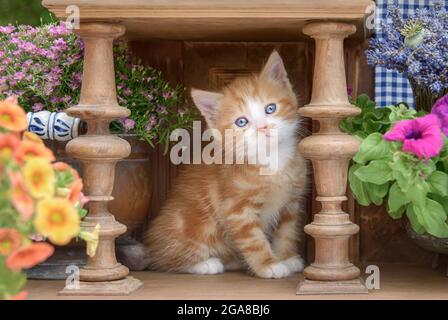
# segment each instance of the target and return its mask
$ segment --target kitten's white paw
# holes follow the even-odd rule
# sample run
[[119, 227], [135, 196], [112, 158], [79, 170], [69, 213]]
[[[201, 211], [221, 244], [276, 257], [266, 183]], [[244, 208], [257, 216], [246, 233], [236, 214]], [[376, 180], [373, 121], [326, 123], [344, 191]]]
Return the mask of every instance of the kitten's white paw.
[[264, 278], [283, 278], [288, 276], [292, 273], [291, 272], [289, 268], [285, 263], [281, 262], [277, 262], [270, 265], [261, 270], [262, 271], [257, 274], [261, 277]]
[[207, 260], [199, 263], [189, 268], [188, 273], [199, 274], [204, 275], [209, 274], [216, 274], [223, 273], [224, 271], [224, 266], [219, 258], [210, 258]]
[[304, 267], [304, 260], [299, 256], [294, 256], [283, 261], [283, 263], [287, 265], [287, 266], [291, 272], [291, 273], [295, 273], [303, 271]]

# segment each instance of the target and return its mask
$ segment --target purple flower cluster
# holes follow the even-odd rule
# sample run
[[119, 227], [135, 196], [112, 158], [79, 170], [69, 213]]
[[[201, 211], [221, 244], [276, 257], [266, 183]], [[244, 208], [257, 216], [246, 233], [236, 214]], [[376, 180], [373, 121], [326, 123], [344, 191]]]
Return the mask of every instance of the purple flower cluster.
[[73, 100], [78, 101], [81, 80], [79, 76], [82, 70], [82, 64], [83, 44], [71, 30], [67, 29], [64, 23], [35, 27], [23, 25], [17, 27], [10, 25], [0, 27], [0, 99], [13, 95], [18, 96], [20, 104], [28, 111], [50, 110], [55, 111], [68, 107]]
[[432, 109], [431, 113], [437, 116], [439, 120], [441, 129], [446, 136], [448, 137], [448, 94], [438, 100], [432, 108]]
[[404, 19], [396, 2], [388, 8], [387, 19], [381, 24], [378, 36], [371, 39], [369, 48], [366, 52], [367, 59], [369, 64], [382, 66], [402, 73], [420, 86], [429, 88], [434, 94], [438, 94], [448, 87], [448, 14], [443, 1], [434, 1], [434, 5], [429, 8], [417, 9], [414, 15]]
[[[81, 89], [82, 78], [84, 45], [80, 38], [65, 27], [65, 22], [37, 27], [25, 26], [0, 26], [0, 99], [13, 95], [18, 96], [19, 102], [27, 111], [37, 112], [42, 110], [59, 111], [78, 103]], [[182, 111], [178, 112], [179, 104], [184, 102], [182, 98], [184, 89], [179, 86], [174, 88], [162, 78], [161, 73], [133, 58], [126, 42], [118, 40], [114, 45], [114, 54], [118, 103], [131, 111], [129, 118], [120, 119], [112, 124], [112, 128], [123, 132], [132, 132], [147, 140], [151, 145], [155, 139], [167, 147], [172, 129], [190, 127], [194, 112], [189, 108], [182, 107]]]
[[163, 79], [160, 72], [148, 66], [143, 65], [139, 60], [132, 57], [131, 52], [125, 42], [117, 41], [114, 47], [115, 64], [117, 91], [117, 96], [119, 104], [127, 107], [131, 111], [131, 115], [127, 118], [123, 118], [116, 122], [120, 130], [127, 132], [133, 132], [145, 139], [151, 144], [157, 140], [166, 146], [169, 144], [169, 136], [172, 130], [176, 128], [183, 128], [187, 127], [191, 124], [193, 117], [191, 109], [179, 108], [179, 103], [183, 103], [182, 99], [183, 87], [174, 88]]

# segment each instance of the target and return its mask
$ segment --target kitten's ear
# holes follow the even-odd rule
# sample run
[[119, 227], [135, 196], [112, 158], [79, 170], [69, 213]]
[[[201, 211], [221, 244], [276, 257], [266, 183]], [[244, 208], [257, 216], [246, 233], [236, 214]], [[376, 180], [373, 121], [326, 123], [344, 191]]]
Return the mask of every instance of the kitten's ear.
[[275, 49], [271, 54], [263, 69], [261, 73], [261, 77], [267, 78], [272, 80], [275, 82], [286, 85], [290, 85], [286, 70], [284, 66], [283, 62], [278, 52]]
[[191, 96], [193, 101], [200, 111], [205, 118], [209, 126], [212, 126], [214, 123], [217, 106], [219, 102], [222, 98], [223, 94], [212, 92], [195, 89], [191, 89]]

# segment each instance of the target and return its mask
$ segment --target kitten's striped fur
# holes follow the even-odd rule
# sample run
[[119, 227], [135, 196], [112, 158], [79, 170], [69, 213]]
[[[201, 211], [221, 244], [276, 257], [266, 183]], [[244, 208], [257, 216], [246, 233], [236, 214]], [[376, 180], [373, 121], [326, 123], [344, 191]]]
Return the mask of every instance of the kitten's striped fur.
[[[233, 129], [236, 135], [244, 135], [250, 141], [252, 134], [262, 127], [277, 128], [279, 132], [279, 169], [274, 175], [260, 175], [258, 165], [188, 165], [182, 169], [160, 213], [152, 222], [147, 232], [145, 241], [151, 269], [202, 274], [216, 274], [224, 271], [244, 268], [260, 277], [269, 278], [281, 278], [303, 269], [303, 263], [298, 253], [297, 240], [302, 237], [305, 214], [303, 197], [308, 186], [306, 162], [298, 151], [298, 132], [300, 125], [297, 113], [297, 101], [290, 84], [280, 56], [274, 50], [260, 75], [237, 79], [224, 89], [223, 94], [213, 93], [197, 90], [192, 91], [193, 100], [207, 120], [208, 126], [220, 130]], [[247, 115], [251, 127], [243, 128], [236, 127], [234, 121], [242, 115]], [[277, 112], [265, 116], [259, 109], [270, 103], [277, 103]]]

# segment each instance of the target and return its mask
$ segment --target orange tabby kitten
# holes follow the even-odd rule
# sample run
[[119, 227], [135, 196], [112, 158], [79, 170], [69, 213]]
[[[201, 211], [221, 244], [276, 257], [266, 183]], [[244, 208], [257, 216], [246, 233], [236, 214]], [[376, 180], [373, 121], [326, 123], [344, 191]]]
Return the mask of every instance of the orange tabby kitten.
[[217, 129], [224, 135], [224, 129], [231, 129], [235, 136], [243, 136], [247, 143], [254, 143], [256, 135], [261, 132], [269, 138], [270, 129], [276, 129], [278, 138], [278, 170], [272, 175], [261, 175], [258, 164], [238, 164], [189, 165], [183, 168], [167, 200], [158, 216], [151, 223], [145, 239], [150, 269], [201, 274], [217, 274], [229, 270], [244, 268], [260, 277], [267, 278], [281, 278], [303, 270], [303, 261], [298, 254], [297, 241], [299, 233], [303, 233], [304, 214], [303, 209], [303, 197], [307, 188], [307, 164], [297, 149], [298, 142], [299, 118], [297, 114], [297, 100], [287, 76], [283, 63], [278, 53], [274, 50], [260, 75], [237, 79], [225, 88], [222, 94], [192, 89], [192, 98], [206, 120], [209, 128]]

